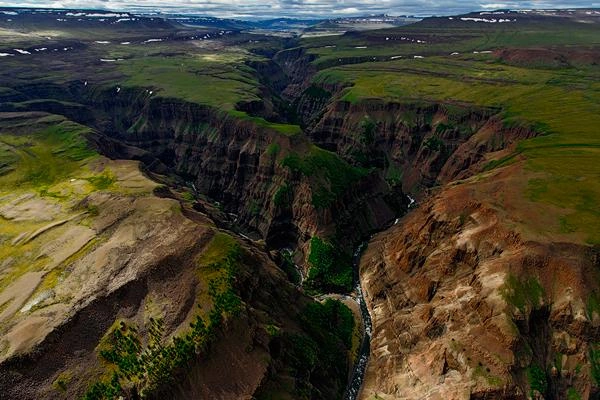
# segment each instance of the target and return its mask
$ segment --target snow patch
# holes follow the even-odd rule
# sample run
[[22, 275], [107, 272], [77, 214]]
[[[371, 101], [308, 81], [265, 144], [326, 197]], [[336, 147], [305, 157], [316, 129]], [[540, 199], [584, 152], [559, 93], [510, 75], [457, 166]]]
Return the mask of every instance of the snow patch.
[[463, 17], [459, 18], [463, 21], [479, 22], [488, 23], [499, 23], [516, 22], [516, 19], [510, 20], [512, 19], [499, 19], [493, 18], [491, 19], [483, 18]]
[[31, 52], [25, 50], [19, 49], [13, 49], [17, 52], [21, 54], [27, 55], [32, 53], [29, 53]]
[[112, 42], [108, 41], [96, 41], [93, 43], [100, 44], [109, 44]]

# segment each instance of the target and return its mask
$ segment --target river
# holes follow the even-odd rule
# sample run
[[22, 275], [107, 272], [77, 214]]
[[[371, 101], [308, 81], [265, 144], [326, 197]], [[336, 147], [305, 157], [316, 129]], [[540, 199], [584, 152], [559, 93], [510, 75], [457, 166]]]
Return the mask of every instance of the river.
[[364, 297], [360, 280], [359, 265], [363, 250], [366, 248], [367, 244], [366, 242], [359, 246], [353, 255], [353, 266], [355, 285], [355, 289], [353, 295], [354, 300], [358, 303], [362, 319], [363, 333], [362, 341], [347, 389], [344, 395], [344, 400], [353, 400], [357, 399], [363, 383], [369, 357], [370, 353], [370, 344], [372, 329], [372, 321]]

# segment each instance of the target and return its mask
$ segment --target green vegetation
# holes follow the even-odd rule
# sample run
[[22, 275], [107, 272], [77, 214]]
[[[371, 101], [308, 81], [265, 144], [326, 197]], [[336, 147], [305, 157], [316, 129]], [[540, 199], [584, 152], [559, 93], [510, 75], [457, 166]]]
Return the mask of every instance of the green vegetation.
[[353, 280], [352, 261], [350, 256], [344, 253], [333, 244], [315, 236], [311, 239], [310, 246], [310, 253], [308, 259], [310, 266], [306, 287], [311, 290], [320, 291], [325, 293], [330, 292], [350, 292], [352, 289]]
[[11, 135], [9, 131], [0, 137], [0, 168], [4, 171], [0, 176], [0, 185], [4, 187], [35, 188], [43, 189], [64, 179], [82, 167], [83, 161], [97, 154], [88, 147], [85, 136], [90, 129], [69, 121], [57, 120], [55, 124], [29, 135]]
[[311, 330], [317, 331], [332, 332], [341, 340], [347, 348], [350, 348], [352, 343], [352, 335], [354, 327], [354, 320], [352, 312], [349, 308], [339, 301], [331, 299], [327, 299], [322, 303], [313, 302], [308, 305], [304, 311], [301, 318]]
[[567, 390], [567, 400], [581, 400], [582, 398], [578, 391], [574, 388], [572, 387]]
[[66, 392], [69, 384], [72, 378], [72, 376], [71, 372], [67, 371], [60, 373], [59, 376], [53, 381], [52, 385], [55, 390], [62, 392]]
[[435, 134], [424, 141], [423, 146], [433, 151], [444, 151], [445, 147], [444, 142], [437, 136]]
[[244, 64], [242, 54], [237, 58], [212, 58], [207, 55], [194, 54], [187, 56], [163, 57], [157, 56], [133, 58], [126, 63], [119, 64], [119, 68], [128, 78], [124, 84], [131, 87], [146, 87], [159, 89], [162, 96], [182, 99], [201, 104], [212, 105], [224, 109], [233, 110], [236, 103], [242, 100], [258, 100], [258, 83], [252, 69]]
[[295, 153], [288, 154], [282, 161], [282, 165], [289, 168], [293, 171], [298, 172], [305, 176], [310, 178], [312, 191], [312, 204], [318, 209], [324, 209], [328, 207], [356, 181], [368, 174], [368, 170], [351, 166], [334, 153], [327, 151], [316, 146], [312, 145], [308, 153], [302, 156]]
[[157, 389], [172, 384], [185, 366], [196, 359], [196, 355], [206, 352], [210, 344], [216, 337], [217, 330], [228, 316], [236, 316], [241, 308], [241, 300], [233, 287], [236, 274], [242, 257], [241, 248], [228, 234], [216, 234], [207, 248], [200, 262], [211, 261], [203, 267], [212, 272], [214, 277], [210, 280], [208, 294], [212, 300], [213, 306], [206, 318], [197, 315], [189, 330], [167, 340], [164, 336], [164, 323], [162, 319], [151, 318], [147, 328], [147, 342], [144, 342], [137, 328], [122, 321], [108, 333], [108, 337], [100, 346], [100, 356], [112, 367], [113, 371], [109, 378], [92, 384], [84, 397], [85, 400], [100, 399], [113, 399], [123, 394], [123, 387], [133, 388], [143, 399]]
[[591, 366], [591, 370], [592, 376], [596, 384], [600, 386], [600, 345], [596, 343], [597, 344], [591, 343], [589, 349], [589, 359]]
[[265, 152], [266, 152], [266, 154], [274, 158], [279, 154], [280, 149], [280, 145], [277, 143], [272, 143], [268, 145]]
[[[320, 69], [336, 65], [372, 61], [381, 61], [400, 56], [410, 59], [415, 55], [429, 56], [440, 55], [448, 55], [454, 52], [469, 53], [468, 57], [478, 60], [492, 59], [494, 55], [480, 54], [470, 54], [477, 50], [481, 51], [511, 47], [523, 47], [552, 45], [599, 44], [597, 32], [593, 24], [558, 24], [546, 23], [526, 24], [520, 22], [518, 28], [501, 24], [463, 24], [440, 26], [424, 23], [410, 25], [405, 27], [364, 32], [358, 35], [335, 37], [323, 37], [302, 39], [302, 44], [310, 53], [318, 56], [314, 63]], [[385, 41], [385, 37], [396, 38], [404, 37], [425, 39], [426, 44], [399, 40]], [[335, 47], [327, 46], [335, 43]]]
[[310, 386], [319, 384], [318, 380], [328, 377], [329, 382], [336, 382], [338, 387], [334, 388], [329, 387], [321, 390], [336, 391], [344, 388], [346, 384], [348, 367], [347, 356], [351, 346], [351, 337], [354, 325], [354, 320], [351, 310], [341, 302], [328, 298], [324, 303], [310, 303], [300, 315], [300, 319], [307, 334], [287, 334], [286, 338], [289, 344], [288, 357], [291, 365], [296, 371], [296, 390], [301, 398], [313, 398], [310, 391]]
[[375, 130], [377, 126], [376, 124], [370, 117], [366, 116], [361, 123], [360, 141], [365, 144], [369, 145], [373, 143], [375, 138]]
[[517, 276], [510, 274], [501, 289], [501, 295], [507, 303], [515, 307], [524, 313], [528, 309], [534, 309], [539, 307], [543, 299], [544, 294], [544, 290], [537, 278], [532, 277], [521, 280]]
[[588, 300], [586, 306], [586, 314], [589, 320], [593, 320], [593, 314], [596, 313], [600, 316], [600, 294], [597, 292], [593, 292], [589, 295]]
[[534, 397], [533, 394], [535, 390], [543, 395], [545, 395], [548, 388], [548, 384], [547, 380], [546, 373], [539, 365], [533, 364], [527, 368], [527, 375], [531, 392], [531, 396]]
[[283, 251], [280, 253], [282, 258], [281, 267], [286, 274], [289, 280], [293, 283], [297, 285], [301, 283], [302, 278], [299, 271], [297, 269], [293, 260], [293, 254], [287, 251]]
[[502, 378], [494, 375], [490, 373], [489, 368], [487, 368], [482, 365], [477, 365], [474, 369], [472, 373], [472, 377], [475, 378], [480, 377], [484, 379], [490, 385], [494, 387], [502, 387], [505, 383]]
[[301, 133], [302, 129], [297, 125], [285, 124], [273, 122], [268, 121], [261, 117], [251, 116], [244, 112], [235, 110], [231, 110], [228, 114], [237, 118], [253, 122], [256, 125], [260, 127], [274, 130], [278, 132], [287, 136], [294, 136]]
[[95, 190], [105, 190], [111, 187], [116, 181], [116, 177], [107, 171], [99, 175], [92, 176], [85, 179], [93, 186]]
[[286, 183], [278, 188], [273, 197], [273, 203], [277, 206], [281, 206], [285, 205], [289, 203], [293, 194], [293, 189], [290, 184]]

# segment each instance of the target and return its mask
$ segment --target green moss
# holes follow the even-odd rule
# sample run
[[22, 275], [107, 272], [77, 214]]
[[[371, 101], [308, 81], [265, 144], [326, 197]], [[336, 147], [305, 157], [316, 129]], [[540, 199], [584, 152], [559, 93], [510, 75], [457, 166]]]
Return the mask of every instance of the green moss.
[[268, 145], [266, 149], [266, 154], [274, 158], [279, 154], [280, 149], [280, 145], [277, 143], [272, 143]]
[[328, 207], [355, 182], [368, 174], [368, 170], [351, 166], [334, 153], [325, 150], [313, 145], [308, 153], [302, 156], [296, 153], [289, 153], [282, 161], [282, 165], [289, 168], [293, 171], [298, 172], [305, 176], [310, 178], [312, 193], [312, 204], [318, 209], [323, 209]]
[[375, 130], [377, 126], [376, 124], [370, 117], [366, 116], [361, 122], [360, 126], [361, 130], [359, 140], [364, 144], [369, 145], [373, 143], [375, 139]]
[[306, 287], [311, 290], [320, 291], [324, 293], [333, 292], [348, 292], [352, 290], [353, 276], [351, 257], [343, 252], [333, 244], [315, 236], [311, 240], [308, 261], [310, 265]]
[[600, 294], [597, 292], [592, 292], [589, 296], [586, 305], [586, 314], [589, 320], [592, 320], [594, 312], [595, 313], [597, 313], [599, 317], [600, 315]]
[[445, 145], [443, 141], [438, 137], [434, 135], [424, 141], [423, 146], [433, 151], [441, 151], [445, 149]]
[[293, 283], [297, 285], [301, 283], [302, 278], [299, 272], [295, 266], [293, 259], [293, 254], [288, 252], [282, 251], [281, 254], [282, 260], [281, 264], [281, 268], [286, 274], [289, 280]]
[[509, 275], [500, 290], [501, 295], [507, 303], [517, 308], [522, 312], [525, 312], [528, 307], [536, 309], [535, 308], [539, 307], [544, 295], [544, 289], [535, 277], [526, 278], [522, 280], [513, 275]]
[[104, 173], [86, 178], [87, 181], [92, 185], [95, 190], [105, 190], [110, 188], [116, 181], [116, 177], [109, 172], [110, 171], [105, 171]]
[[237, 118], [249, 121], [260, 127], [274, 130], [278, 132], [287, 136], [294, 136], [300, 134], [302, 130], [299, 125], [285, 124], [272, 122], [268, 121], [261, 117], [250, 116], [246, 112], [235, 110], [230, 110], [229, 114]]
[[490, 386], [495, 387], [502, 387], [505, 383], [502, 378], [491, 374], [489, 370], [482, 365], [477, 365], [474, 369], [472, 373], [472, 377], [475, 378], [480, 377], [484, 379]]
[[548, 388], [548, 384], [547, 380], [546, 373], [539, 365], [534, 364], [527, 368], [527, 375], [532, 397], [535, 390], [543, 395], [545, 395]]
[[578, 391], [574, 388], [572, 387], [567, 390], [567, 400], [581, 400], [582, 398]]
[[74, 172], [80, 169], [83, 161], [97, 154], [89, 148], [84, 137], [90, 129], [68, 121], [61, 121], [50, 127], [39, 130], [29, 136], [15, 135], [10, 135], [10, 131], [4, 132], [0, 140], [0, 149], [5, 149], [10, 149], [12, 155], [10, 159], [3, 157], [0, 162], [4, 161], [3, 174], [0, 174], [0, 185], [7, 187], [17, 187], [21, 188], [32, 187], [44, 190], [46, 195], [51, 195], [47, 188], [64, 179]]
[[596, 384], [600, 386], [600, 345], [596, 343], [597, 344], [591, 343], [589, 349], [588, 355], [591, 366], [591, 370], [592, 376]]
[[287, 183], [279, 187], [273, 196], [273, 203], [277, 206], [282, 206], [289, 203], [291, 200], [291, 195], [293, 194], [293, 190], [291, 186], [291, 185], [287, 184]]
[[182, 198], [186, 201], [192, 202], [196, 200], [194, 194], [190, 191], [184, 191], [182, 194]]

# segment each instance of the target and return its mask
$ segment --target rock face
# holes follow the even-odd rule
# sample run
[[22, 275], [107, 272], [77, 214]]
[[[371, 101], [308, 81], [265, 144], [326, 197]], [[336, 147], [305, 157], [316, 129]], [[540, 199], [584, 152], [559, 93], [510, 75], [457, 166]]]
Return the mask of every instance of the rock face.
[[516, 141], [536, 136], [536, 132], [526, 127], [509, 127], [502, 125], [498, 109], [476, 107], [465, 104], [413, 102], [399, 103], [371, 100], [354, 104], [346, 101], [332, 102], [323, 112], [320, 118], [313, 121], [309, 128], [309, 135], [314, 142], [341, 155], [351, 162], [382, 169], [388, 182], [401, 184], [404, 192], [416, 195], [426, 188], [469, 176], [485, 167], [486, 159], [491, 153], [512, 147]]
[[[585, 398], [599, 394], [593, 378], [596, 365], [594, 343], [600, 339], [598, 313], [586, 305], [597, 288], [598, 250], [579, 245], [556, 241], [522, 232], [486, 200], [478, 201], [474, 183], [445, 188], [407, 216], [397, 225], [373, 238], [361, 261], [361, 276], [373, 322], [372, 353], [362, 394], [363, 399], [527, 399], [537, 392], [546, 392], [546, 399], [565, 399], [568, 393], [575, 393]], [[516, 166], [500, 173], [493, 179], [519, 172]]]
[[[238, 223], [257, 230], [270, 243], [272, 239], [278, 241], [274, 246], [291, 246], [303, 248], [307, 239], [319, 232], [333, 234], [344, 231], [343, 227], [349, 224], [355, 227], [341, 242], [345, 245], [352, 245], [370, 232], [379, 228], [394, 219], [406, 201], [399, 190], [390, 187], [380, 175], [372, 173], [345, 183], [335, 194], [330, 186], [331, 177], [318, 177], [321, 167], [312, 176], [292, 169], [286, 163], [286, 158], [291, 154], [309, 158], [313, 147], [304, 135], [285, 135], [273, 128], [264, 127], [251, 120], [240, 119], [208, 107], [170, 99], [145, 99], [138, 93], [126, 93], [115, 103], [107, 94], [97, 94], [92, 103], [101, 108], [113, 118], [96, 117], [101, 129], [110, 135], [96, 140], [102, 151], [115, 157], [142, 159], [150, 169], [160, 172], [171, 171], [193, 183], [199, 192], [221, 203], [225, 211], [236, 214]], [[323, 187], [333, 196], [326, 206], [315, 205], [314, 198]], [[329, 161], [337, 162], [338, 156], [321, 152]], [[287, 192], [280, 202], [274, 200], [281, 191]], [[341, 168], [352, 170], [352, 165], [338, 163]], [[132, 112], [132, 103], [140, 106]]]

